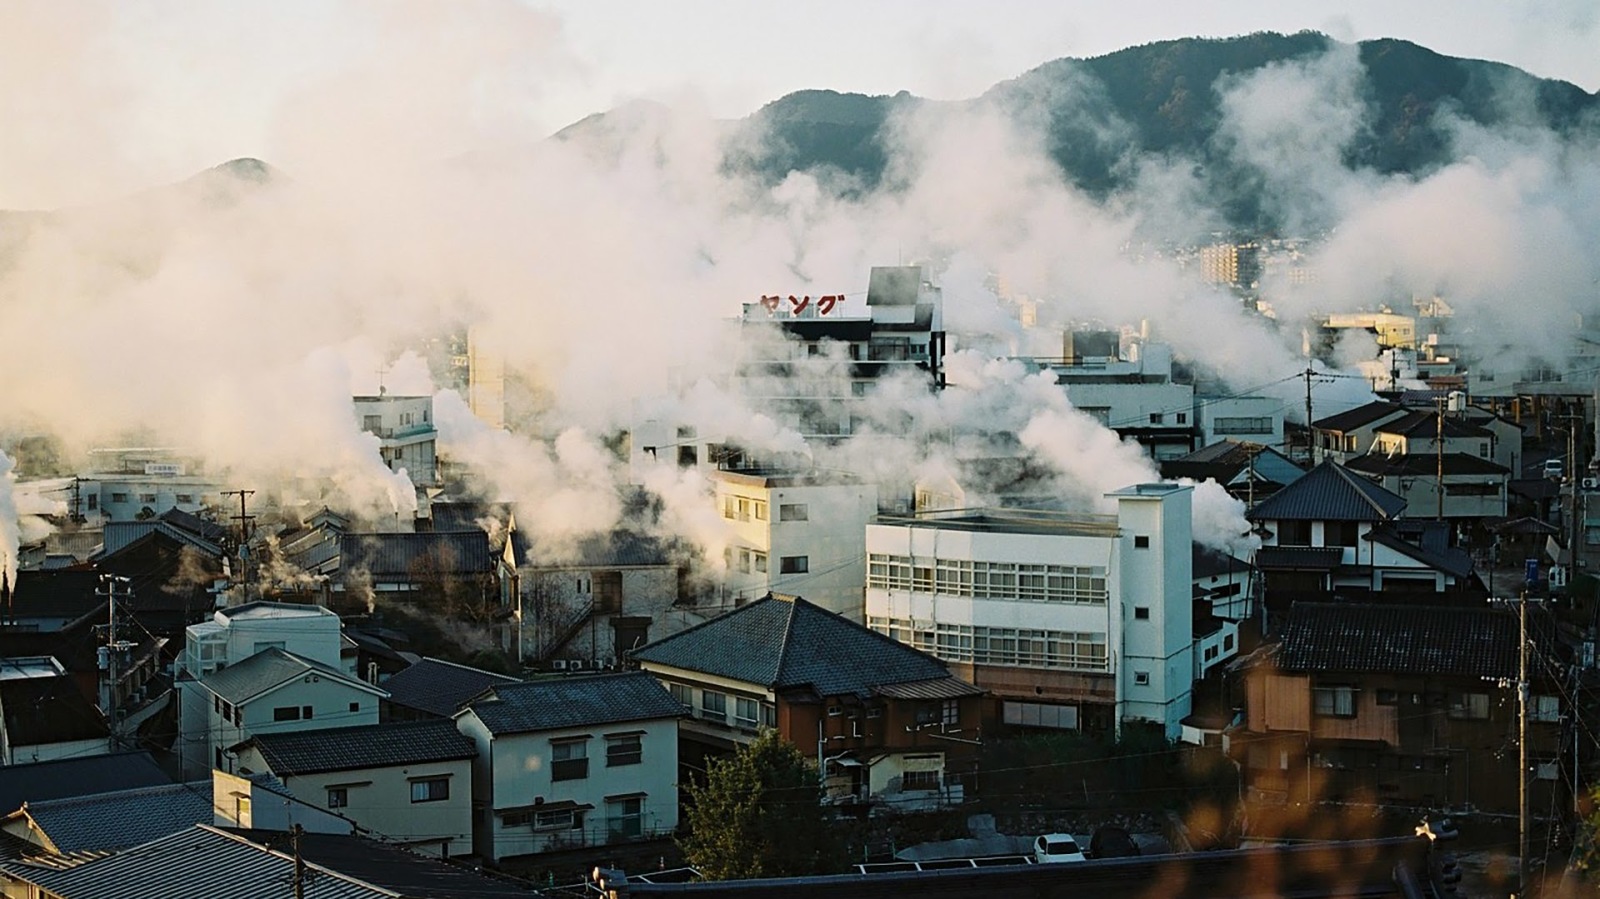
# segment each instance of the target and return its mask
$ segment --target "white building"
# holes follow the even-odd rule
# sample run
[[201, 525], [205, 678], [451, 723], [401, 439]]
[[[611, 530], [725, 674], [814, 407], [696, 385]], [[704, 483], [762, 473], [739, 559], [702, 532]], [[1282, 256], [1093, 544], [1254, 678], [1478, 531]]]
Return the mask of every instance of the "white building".
[[495, 687], [453, 716], [457, 727], [477, 744], [473, 781], [473, 804], [480, 815], [474, 826], [475, 851], [486, 860], [665, 836], [678, 825], [678, 719], [685, 711], [654, 678], [642, 671], [577, 677], [568, 676]]
[[1190, 488], [1169, 484], [1141, 484], [1115, 491], [1117, 515], [1069, 515], [1026, 511], [961, 511], [908, 518], [884, 517], [867, 526], [867, 623], [872, 629], [931, 653], [950, 664], [953, 672], [1002, 699], [1006, 723], [1064, 729], [1114, 730], [1129, 720], [1159, 724], [1170, 739], [1179, 737], [1179, 721], [1189, 713], [1194, 671]]
[[353, 398], [354, 414], [361, 429], [379, 438], [381, 455], [386, 465], [395, 472], [405, 471], [415, 486], [433, 486], [437, 484], [436, 430], [432, 418], [432, 396], [394, 396], [381, 394], [376, 396], [357, 396]]
[[1195, 446], [1194, 395], [1193, 385], [1172, 382], [1172, 350], [1166, 345], [1151, 341], [1134, 342], [1123, 352], [1116, 332], [1080, 331], [1064, 335], [1064, 360], [1045, 364], [1065, 391], [1071, 404], [1126, 438], [1137, 440], [1158, 460], [1176, 457], [1190, 452]]
[[865, 526], [877, 510], [877, 488], [848, 473], [813, 470], [797, 472], [723, 471], [712, 474], [716, 506], [733, 533], [725, 552], [727, 590], [735, 602], [749, 601], [773, 592], [803, 595], [815, 604], [859, 623], [863, 620], [862, 586], [866, 572], [863, 537]]
[[1271, 447], [1282, 447], [1284, 443], [1284, 401], [1278, 398], [1263, 396], [1196, 396], [1195, 401], [1195, 420], [1199, 431], [1198, 446], [1209, 446], [1225, 438], [1256, 443]]

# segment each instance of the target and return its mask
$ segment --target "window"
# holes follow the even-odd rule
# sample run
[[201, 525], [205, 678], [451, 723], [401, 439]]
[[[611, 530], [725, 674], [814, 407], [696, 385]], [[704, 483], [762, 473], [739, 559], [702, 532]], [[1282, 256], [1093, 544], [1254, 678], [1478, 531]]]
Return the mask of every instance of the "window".
[[1354, 701], [1355, 689], [1351, 686], [1329, 686], [1313, 688], [1313, 711], [1315, 715], [1339, 717], [1353, 717], [1355, 713]]
[[587, 777], [587, 740], [569, 740], [552, 743], [552, 756], [551, 779], [557, 781], [583, 779]]
[[809, 571], [808, 556], [786, 556], [780, 558], [780, 573], [785, 574], [790, 574], [805, 573]]
[[757, 700], [740, 697], [735, 697], [735, 725], [742, 729], [753, 730], [757, 728], [760, 711], [759, 704]]
[[768, 573], [768, 557], [767, 553], [758, 551], [753, 551], [751, 557], [753, 570], [757, 573]]
[[750, 506], [751, 502], [748, 498], [740, 497], [736, 499], [737, 505], [737, 518], [741, 521], [748, 521], [751, 517], [751, 510]]
[[735, 505], [735, 497], [726, 494], [723, 498], [723, 517], [730, 520], [736, 518]]
[[749, 573], [751, 570], [750, 549], [741, 547], [737, 549], [738, 568], [740, 572]]
[[686, 685], [675, 683], [668, 683], [668, 688], [669, 692], [673, 699], [692, 712], [693, 706], [692, 689]]
[[943, 702], [941, 709], [941, 724], [944, 729], [949, 730], [959, 729], [960, 717], [959, 700], [950, 699]]
[[1225, 635], [1223, 643], [1223, 651], [1229, 651], [1233, 650], [1235, 642], [1235, 637], [1232, 633]]
[[86, 496], [87, 504], [87, 508], [90, 510], [96, 510], [98, 506], [98, 494], [91, 493]]
[[1324, 522], [1324, 546], [1353, 547], [1359, 546], [1358, 523], [1351, 521], [1340, 522], [1334, 521]]
[[1281, 520], [1277, 522], [1278, 528], [1277, 543], [1281, 546], [1311, 546], [1311, 522], [1307, 521]]
[[449, 796], [449, 780], [446, 776], [411, 780], [411, 803], [417, 803], [448, 800]]
[[1134, 547], [1140, 549], [1147, 549], [1150, 545], [1150, 538], [1146, 535], [1136, 535], [1134, 538]]
[[1273, 433], [1273, 419], [1269, 417], [1217, 417], [1214, 423], [1214, 432], [1220, 435], [1225, 434], [1268, 434]]
[[607, 768], [641, 764], [642, 750], [641, 738], [640, 734], [624, 734], [607, 736], [607, 749], [606, 764]]
[[698, 452], [697, 447], [690, 445], [678, 446], [678, 463], [679, 467], [688, 468], [698, 466]]
[[772, 727], [776, 727], [775, 714], [775, 705], [764, 702], [760, 704], [761, 720], [763, 726]]
[[358, 713], [360, 710], [360, 702], [351, 702], [348, 706], [348, 711], [351, 713]]
[[139, 501], [143, 503], [152, 503], [156, 502], [157, 496], [155, 493], [139, 493]]
[[1203, 660], [1207, 662], [1214, 660], [1219, 655], [1219, 648], [1215, 646], [1205, 648], [1204, 653]]
[[500, 813], [502, 827], [506, 828], [530, 825], [534, 819], [534, 812], [530, 810], [519, 810], [517, 811], [508, 811]]
[[129, 494], [121, 492], [113, 492], [111, 495], [111, 501], [115, 503], [124, 503], [128, 502]]
[[1184, 412], [1178, 412], [1176, 415], [1176, 422], [1179, 424], [1186, 424], [1188, 413]]
[[348, 788], [342, 787], [336, 787], [327, 789], [327, 807], [331, 809], [340, 808], [344, 808], [348, 806]]
[[1149, 413], [1149, 424], [1162, 424], [1163, 422], [1164, 414], [1160, 412]]
[[902, 776], [901, 791], [930, 791], [937, 790], [939, 785], [939, 771], [906, 771]]
[[1140, 620], [1148, 620], [1150, 617], [1150, 611], [1149, 607], [1143, 606], [1137, 606], [1134, 610], [1134, 618]]
[[576, 809], [562, 809], [549, 811], [538, 811], [533, 813], [532, 818], [533, 827], [537, 830], [557, 830], [578, 829], [582, 827], [582, 814]]
[[808, 511], [808, 504], [802, 503], [788, 503], [779, 505], [779, 521], [804, 521], [809, 520]]
[[624, 839], [637, 838], [642, 835], [642, 797], [637, 797], [607, 800], [607, 833], [613, 839]]
[[312, 719], [314, 710], [312, 706], [307, 705], [302, 707], [301, 712], [301, 717], [306, 720]]
[[291, 721], [300, 720], [300, 707], [278, 707], [274, 708], [273, 715], [274, 721]]
[[382, 430], [382, 415], [363, 415], [363, 430], [370, 432], [376, 433]]
[[1485, 693], [1450, 693], [1448, 714], [1449, 718], [1462, 719], [1483, 720], [1489, 718], [1489, 696]]
[[842, 715], [842, 707], [838, 705], [829, 705], [827, 708], [827, 715], [830, 717], [836, 717]]
[[754, 516], [755, 520], [762, 521], [768, 520], [768, 502], [760, 500], [754, 500]]
[[176, 502], [181, 503], [190, 504], [194, 503], [194, 497], [192, 494], [180, 493], [175, 496]]
[[1378, 689], [1375, 694], [1375, 700], [1377, 705], [1384, 706], [1393, 706], [1398, 705], [1399, 698], [1396, 690]]
[[1134, 684], [1137, 686], [1148, 686], [1150, 682], [1150, 676], [1148, 672], [1142, 671], [1136, 671], [1134, 675]]
[[727, 723], [727, 695], [719, 692], [702, 690], [701, 717], [705, 720], [721, 723]]
[[1561, 717], [1558, 697], [1549, 695], [1537, 695], [1532, 698], [1530, 719], [1539, 722], [1559, 722]]

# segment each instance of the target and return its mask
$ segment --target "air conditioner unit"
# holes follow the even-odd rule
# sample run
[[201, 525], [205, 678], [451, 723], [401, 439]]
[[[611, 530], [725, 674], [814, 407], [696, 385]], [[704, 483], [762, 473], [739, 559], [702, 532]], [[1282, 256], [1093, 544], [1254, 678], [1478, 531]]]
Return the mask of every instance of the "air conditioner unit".
[[556, 671], [564, 671], [568, 669], [568, 664], [567, 660], [561, 659], [552, 660], [552, 669]]
[[1581, 487], [1586, 490], [1600, 490], [1600, 477], [1586, 477], [1581, 480]]
[[569, 661], [569, 670], [582, 670], [585, 666], [584, 660], [580, 659], [574, 659]]

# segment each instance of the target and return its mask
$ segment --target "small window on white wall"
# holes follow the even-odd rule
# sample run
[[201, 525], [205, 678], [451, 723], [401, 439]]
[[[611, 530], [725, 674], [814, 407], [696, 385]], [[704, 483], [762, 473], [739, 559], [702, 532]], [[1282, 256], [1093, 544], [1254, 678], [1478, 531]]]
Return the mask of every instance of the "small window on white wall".
[[1140, 671], [1136, 671], [1134, 674], [1134, 683], [1138, 686], [1148, 686], [1150, 682], [1150, 676], [1148, 672]]

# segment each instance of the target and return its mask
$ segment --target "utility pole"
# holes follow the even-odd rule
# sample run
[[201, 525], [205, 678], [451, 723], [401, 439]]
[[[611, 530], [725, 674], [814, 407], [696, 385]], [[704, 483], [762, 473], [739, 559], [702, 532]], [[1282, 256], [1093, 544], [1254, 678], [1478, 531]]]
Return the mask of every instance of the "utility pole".
[[98, 650], [100, 666], [104, 671], [105, 681], [101, 698], [102, 711], [107, 720], [112, 749], [116, 748], [120, 737], [119, 718], [117, 710], [121, 655], [133, 646], [118, 638], [118, 584], [125, 585], [129, 583], [127, 578], [109, 574], [101, 574], [102, 587], [97, 589], [96, 594], [107, 599], [108, 612], [105, 645]]
[[304, 899], [305, 892], [306, 872], [305, 863], [301, 852], [300, 843], [303, 827], [297, 823], [291, 826], [291, 838], [293, 854], [293, 889], [294, 899]]
[[1436, 396], [1437, 413], [1435, 443], [1436, 447], [1436, 479], [1437, 497], [1436, 520], [1441, 522], [1443, 518], [1445, 489], [1444, 478], [1444, 455], [1443, 451], [1444, 441], [1445, 415], [1445, 396]]
[[1517, 894], [1519, 898], [1526, 896], [1529, 859], [1529, 808], [1527, 734], [1527, 709], [1529, 697], [1529, 687], [1527, 679], [1528, 647], [1527, 614], [1527, 600], [1528, 586], [1525, 582], [1521, 595], [1519, 606], [1518, 732], [1519, 843], [1518, 886]]
[[247, 514], [246, 503], [249, 496], [253, 495], [254, 490], [237, 489], [221, 491], [221, 495], [226, 496], [238, 495], [239, 499], [240, 514], [232, 517], [239, 522], [239, 533], [237, 554], [239, 562], [241, 583], [247, 598], [249, 577], [246, 546], [250, 536], [250, 524], [254, 517]]
[[1313, 418], [1312, 383], [1314, 372], [1308, 362], [1307, 368], [1301, 373], [1305, 383], [1305, 415], [1306, 437], [1306, 461], [1308, 466], [1312, 465], [1314, 456], [1313, 445], [1314, 434], [1312, 426]]

